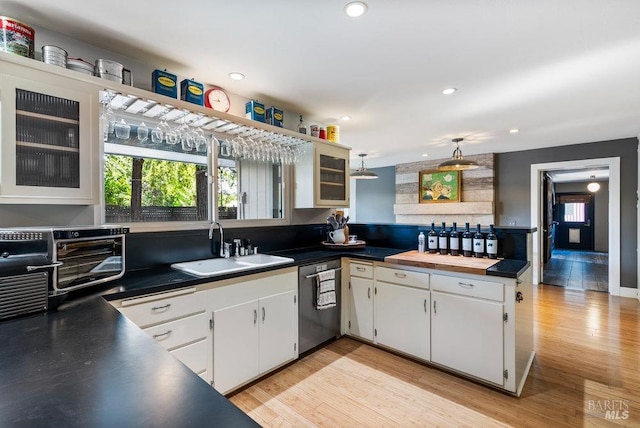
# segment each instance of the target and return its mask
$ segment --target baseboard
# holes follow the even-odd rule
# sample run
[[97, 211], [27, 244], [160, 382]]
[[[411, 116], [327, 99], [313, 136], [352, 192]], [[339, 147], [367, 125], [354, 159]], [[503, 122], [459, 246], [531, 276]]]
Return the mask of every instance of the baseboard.
[[632, 298], [636, 298], [636, 300], [639, 296], [637, 288], [621, 287], [620, 288], [620, 294], [618, 294], [622, 297]]

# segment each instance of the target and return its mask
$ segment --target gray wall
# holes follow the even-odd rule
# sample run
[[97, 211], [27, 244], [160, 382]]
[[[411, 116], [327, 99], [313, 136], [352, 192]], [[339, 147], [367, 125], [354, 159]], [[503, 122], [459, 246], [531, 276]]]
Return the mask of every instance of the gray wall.
[[[597, 192], [593, 193], [594, 219], [593, 223], [594, 237], [594, 251], [608, 252], [608, 239], [609, 217], [608, 213], [609, 195], [609, 191], [608, 182], [604, 181], [598, 181], [601, 187]], [[589, 182], [574, 182], [570, 183], [555, 183], [555, 189], [556, 193], [565, 193], [576, 192], [583, 193], [588, 192], [586, 187]]]
[[620, 157], [621, 166], [621, 216], [620, 220], [621, 234], [620, 250], [621, 258], [621, 287], [637, 288], [637, 262], [636, 258], [637, 238], [637, 219], [636, 194], [638, 175], [638, 139], [633, 137], [625, 139], [524, 151], [497, 154], [497, 167], [496, 171], [497, 193], [496, 220], [498, 225], [509, 225], [516, 221], [518, 225], [530, 225], [530, 177], [532, 164], [612, 157]]
[[395, 217], [393, 209], [395, 202], [396, 193], [395, 178], [395, 166], [369, 169], [377, 174], [380, 178], [371, 180], [354, 180], [356, 184], [352, 192], [355, 190], [356, 200], [356, 217], [358, 223], [395, 223]]

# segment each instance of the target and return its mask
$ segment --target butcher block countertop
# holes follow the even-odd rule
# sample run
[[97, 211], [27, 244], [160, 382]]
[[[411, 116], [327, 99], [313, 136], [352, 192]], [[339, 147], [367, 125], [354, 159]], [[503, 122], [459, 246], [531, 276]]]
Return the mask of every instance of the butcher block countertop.
[[486, 275], [488, 269], [500, 262], [500, 260], [494, 259], [456, 256], [424, 253], [420, 253], [415, 250], [405, 252], [385, 257], [384, 261], [390, 263], [449, 271], [482, 275]]

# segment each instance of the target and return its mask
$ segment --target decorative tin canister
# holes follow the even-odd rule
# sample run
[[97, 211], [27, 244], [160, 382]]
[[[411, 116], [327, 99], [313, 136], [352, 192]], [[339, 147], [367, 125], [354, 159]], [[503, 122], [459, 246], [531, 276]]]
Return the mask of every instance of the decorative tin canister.
[[327, 126], [327, 140], [328, 140], [335, 143], [339, 143], [339, 127], [336, 125], [331, 125]]
[[185, 79], [181, 81], [181, 91], [180, 98], [184, 101], [190, 102], [198, 105], [203, 106], [204, 104], [204, 86], [203, 84], [190, 79]]
[[177, 84], [177, 76], [164, 70], [155, 69], [152, 74], [152, 90], [156, 93], [174, 98], [177, 98], [178, 89]]
[[0, 50], [29, 58], [34, 58], [34, 51], [35, 31], [27, 25], [15, 19], [4, 16], [0, 16]]

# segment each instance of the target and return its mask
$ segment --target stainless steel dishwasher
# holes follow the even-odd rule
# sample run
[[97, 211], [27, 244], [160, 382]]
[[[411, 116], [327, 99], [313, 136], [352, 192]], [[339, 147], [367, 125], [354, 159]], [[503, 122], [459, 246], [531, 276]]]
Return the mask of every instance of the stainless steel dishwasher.
[[[299, 342], [299, 354], [307, 351], [329, 340], [340, 336], [341, 293], [340, 266], [340, 259], [326, 262], [302, 266], [299, 267]], [[335, 280], [336, 306], [331, 308], [320, 310], [316, 309], [317, 289], [317, 272], [336, 269]]]

